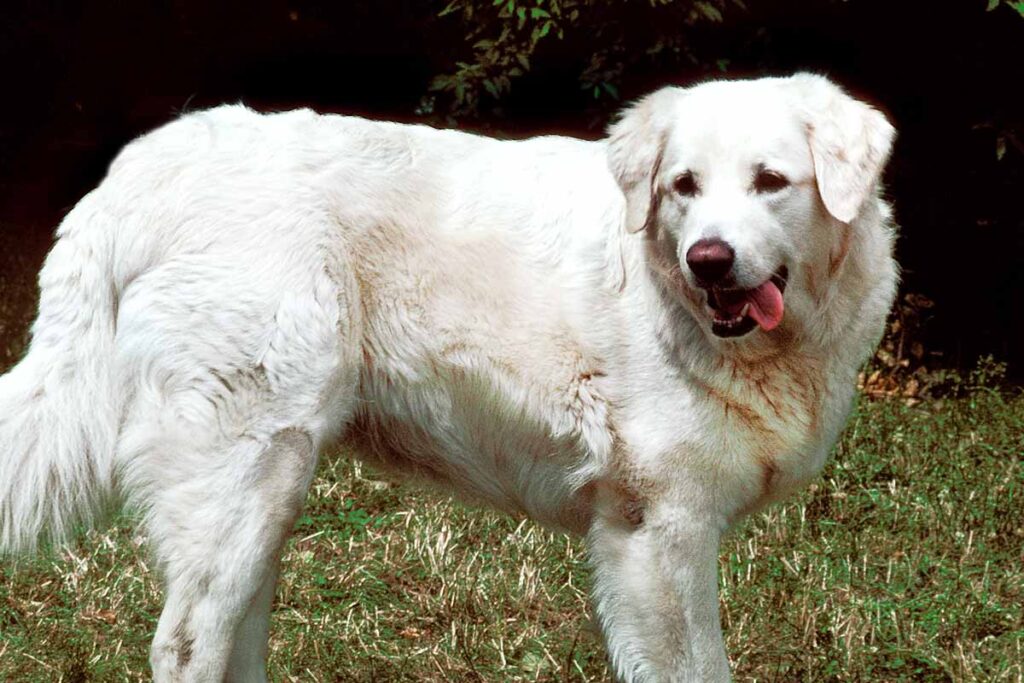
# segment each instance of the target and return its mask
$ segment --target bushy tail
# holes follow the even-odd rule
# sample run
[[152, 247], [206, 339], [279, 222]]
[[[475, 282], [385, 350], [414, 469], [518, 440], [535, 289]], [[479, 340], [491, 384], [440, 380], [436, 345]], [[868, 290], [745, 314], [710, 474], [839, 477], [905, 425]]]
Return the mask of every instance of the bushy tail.
[[106, 502], [112, 489], [113, 463], [119, 408], [113, 385], [113, 359], [117, 298], [111, 274], [111, 241], [113, 232], [87, 197], [66, 218], [41, 273], [39, 314], [32, 328], [32, 342], [24, 359], [0, 380], [0, 556], [33, 549], [42, 537], [60, 541], [79, 523], [89, 523]]

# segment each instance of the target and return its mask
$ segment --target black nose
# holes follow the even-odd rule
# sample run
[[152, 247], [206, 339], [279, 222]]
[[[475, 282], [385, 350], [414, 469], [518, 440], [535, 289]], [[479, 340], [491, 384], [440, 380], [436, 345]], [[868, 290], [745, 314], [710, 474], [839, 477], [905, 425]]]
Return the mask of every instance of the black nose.
[[728, 276], [733, 266], [735, 255], [730, 245], [721, 239], [716, 238], [700, 240], [690, 247], [686, 254], [686, 262], [696, 277], [703, 284], [715, 284]]

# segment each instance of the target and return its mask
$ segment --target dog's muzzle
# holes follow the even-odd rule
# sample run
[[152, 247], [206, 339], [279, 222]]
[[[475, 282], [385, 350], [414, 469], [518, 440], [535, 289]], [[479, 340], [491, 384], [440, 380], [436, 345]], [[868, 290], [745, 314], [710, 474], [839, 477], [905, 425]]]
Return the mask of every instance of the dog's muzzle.
[[753, 289], [736, 288], [733, 270], [736, 255], [731, 245], [719, 238], [698, 240], [687, 251], [685, 259], [699, 286], [706, 291], [708, 304], [712, 311], [712, 332], [719, 337], [735, 337], [744, 335], [759, 327], [767, 332], [773, 329], [781, 322], [784, 312], [783, 294], [788, 276], [788, 269], [783, 265], [766, 281]]

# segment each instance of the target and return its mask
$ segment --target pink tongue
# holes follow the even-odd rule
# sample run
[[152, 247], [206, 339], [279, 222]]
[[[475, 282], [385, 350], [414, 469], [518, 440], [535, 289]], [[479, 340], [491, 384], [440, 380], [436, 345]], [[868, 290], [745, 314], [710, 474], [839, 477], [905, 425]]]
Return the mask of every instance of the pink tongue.
[[763, 330], [769, 331], [775, 328], [782, 320], [784, 313], [784, 306], [782, 293], [772, 281], [768, 280], [757, 288], [748, 292], [748, 301], [750, 305], [749, 316], [754, 319]]

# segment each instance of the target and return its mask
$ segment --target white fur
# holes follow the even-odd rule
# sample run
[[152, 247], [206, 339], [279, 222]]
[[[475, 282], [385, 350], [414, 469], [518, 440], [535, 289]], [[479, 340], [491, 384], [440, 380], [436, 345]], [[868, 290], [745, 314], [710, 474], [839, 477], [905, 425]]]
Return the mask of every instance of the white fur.
[[[624, 681], [723, 681], [730, 677], [717, 612], [716, 559], [719, 537], [735, 520], [807, 482], [820, 470], [851, 406], [856, 372], [880, 334], [897, 283], [888, 210], [877, 188], [893, 133], [883, 117], [818, 76], [800, 76], [663, 89], [627, 110], [603, 143], [551, 137], [507, 143], [460, 133], [297, 111], [263, 117], [237, 105], [189, 115], [128, 145], [102, 184], [67, 217], [41, 277], [42, 300], [29, 353], [0, 383], [0, 552], [26, 550], [47, 527], [58, 537], [113, 495], [141, 508], [166, 579], [168, 599], [153, 642], [152, 661], [157, 681], [263, 680], [268, 618], [280, 549], [299, 511], [322, 446], [341, 438], [366, 459], [586, 537], [595, 570], [594, 601], [616, 675]], [[736, 248], [736, 276], [745, 287], [762, 282], [782, 263], [789, 268], [785, 319], [777, 329], [724, 340], [711, 334], [709, 311], [682, 259], [688, 246], [707, 236], [725, 238]], [[792, 185], [770, 196], [751, 191], [752, 176], [760, 163], [785, 173]], [[686, 169], [701, 177], [702, 193], [687, 199], [672, 192], [673, 178]]]

